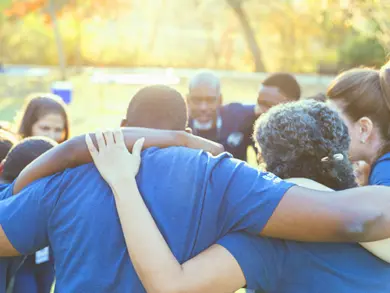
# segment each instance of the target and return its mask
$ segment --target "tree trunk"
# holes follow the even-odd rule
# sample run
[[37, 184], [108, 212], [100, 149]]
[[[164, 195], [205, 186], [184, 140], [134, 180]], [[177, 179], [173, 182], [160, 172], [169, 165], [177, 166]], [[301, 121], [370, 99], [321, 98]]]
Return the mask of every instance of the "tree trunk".
[[76, 19], [77, 24], [76, 44], [75, 64], [76, 68], [76, 73], [81, 73], [82, 71], [83, 62], [82, 53], [82, 20], [80, 19], [77, 21]]
[[61, 76], [61, 80], [66, 80], [66, 62], [64, 52], [63, 44], [59, 27], [55, 11], [53, 0], [49, 0], [48, 7], [49, 14], [51, 18], [57, 49], [59, 61], [59, 67]]
[[227, 0], [227, 2], [233, 10], [239, 20], [243, 30], [247, 44], [252, 54], [255, 65], [255, 72], [266, 72], [265, 66], [262, 60], [262, 54], [258, 44], [253, 30], [249, 22], [248, 17], [242, 7], [242, 1], [238, 0]]

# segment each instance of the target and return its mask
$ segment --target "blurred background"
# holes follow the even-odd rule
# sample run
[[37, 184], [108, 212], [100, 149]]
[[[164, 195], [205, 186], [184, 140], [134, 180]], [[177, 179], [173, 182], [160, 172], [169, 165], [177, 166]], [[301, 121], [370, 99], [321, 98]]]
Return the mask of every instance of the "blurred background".
[[132, 94], [144, 84], [157, 83], [171, 84], [185, 94], [187, 81], [196, 68], [212, 68], [222, 78], [224, 102], [238, 101], [254, 103], [261, 80], [270, 72], [283, 71], [295, 73], [303, 89], [303, 96], [324, 91], [332, 76], [345, 69], [362, 65], [377, 67], [385, 63], [390, 46], [390, 1], [366, 0], [111, 0], [0, 0], [0, 72], [0, 116], [6, 120], [12, 120], [27, 94], [36, 91], [49, 91], [54, 81], [67, 80], [72, 84], [72, 97], [71, 110], [73, 135], [96, 128], [96, 120], [101, 125], [116, 126], [119, 120], [111, 118], [121, 116]]

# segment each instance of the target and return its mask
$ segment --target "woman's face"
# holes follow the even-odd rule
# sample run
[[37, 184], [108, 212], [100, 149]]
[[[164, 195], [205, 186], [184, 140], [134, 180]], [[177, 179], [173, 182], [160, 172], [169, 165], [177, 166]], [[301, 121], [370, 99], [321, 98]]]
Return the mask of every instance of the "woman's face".
[[65, 137], [65, 122], [63, 118], [60, 114], [55, 113], [51, 113], [43, 116], [32, 126], [32, 136], [42, 136], [50, 138], [54, 140], [59, 143], [63, 141]]
[[362, 135], [361, 126], [359, 121], [354, 121], [344, 113], [344, 106], [340, 102], [336, 101], [328, 101], [330, 107], [336, 110], [339, 114], [348, 129], [349, 134], [351, 141], [349, 151], [350, 161], [355, 162], [365, 160], [366, 155], [365, 155], [367, 147], [366, 145], [362, 143], [363, 139]]

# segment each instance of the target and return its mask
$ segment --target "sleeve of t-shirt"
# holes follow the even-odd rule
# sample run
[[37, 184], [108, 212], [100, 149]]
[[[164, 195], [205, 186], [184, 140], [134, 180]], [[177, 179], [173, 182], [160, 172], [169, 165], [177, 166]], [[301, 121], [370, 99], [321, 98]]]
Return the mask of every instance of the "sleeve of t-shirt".
[[48, 221], [52, 211], [54, 208], [61, 190], [59, 184], [63, 175], [57, 174], [37, 181], [31, 184], [16, 195], [0, 201], [0, 223], [8, 239], [15, 249], [21, 254], [31, 254], [49, 245], [48, 234]]
[[235, 123], [239, 123], [240, 127], [243, 132], [248, 129], [252, 129], [255, 121], [257, 117], [255, 113], [255, 105], [253, 104], [252, 104], [231, 103], [224, 106], [224, 111], [229, 113], [229, 117], [235, 121]]
[[222, 227], [222, 235], [230, 232], [243, 230], [256, 235], [260, 233], [272, 215], [284, 195], [294, 184], [288, 183], [282, 180], [273, 174], [261, 172], [245, 163], [239, 160], [225, 157], [218, 162], [212, 171], [208, 188], [211, 194], [215, 195], [215, 200], [219, 206], [219, 220]]
[[389, 155], [379, 160], [378, 164], [377, 162], [371, 172], [369, 179], [369, 185], [377, 185], [390, 186], [390, 155]]
[[266, 292], [276, 292], [278, 284], [282, 275], [284, 265], [283, 265], [286, 253], [285, 245], [279, 240], [254, 236], [246, 233], [236, 232], [227, 235], [218, 241], [217, 243], [229, 251], [239, 264], [246, 280], [246, 288], [254, 290], [260, 290]]
[[0, 200], [3, 200], [8, 198], [12, 196], [13, 195], [12, 190], [14, 183], [10, 184], [4, 184], [0, 186]]

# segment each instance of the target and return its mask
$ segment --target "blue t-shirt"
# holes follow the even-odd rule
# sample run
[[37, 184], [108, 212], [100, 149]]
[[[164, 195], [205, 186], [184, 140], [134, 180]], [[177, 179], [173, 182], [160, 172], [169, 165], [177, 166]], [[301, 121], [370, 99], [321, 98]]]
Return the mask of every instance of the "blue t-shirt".
[[[22, 263], [24, 259], [23, 257], [0, 257], [0, 293], [5, 293], [9, 282], [11, 278], [16, 272]], [[9, 186], [9, 184], [0, 184], [0, 201], [12, 196], [12, 193], [7, 192], [7, 190]]]
[[[6, 286], [7, 270], [9, 263], [9, 258], [0, 258], [0, 293], [5, 293], [6, 291]], [[7, 195], [7, 193], [2, 191], [9, 185], [5, 184], [0, 184], [0, 200], [4, 200]]]
[[248, 288], [270, 293], [299, 293], [306, 292], [327, 293], [331, 292], [344, 293], [381, 293], [390, 292], [390, 265], [376, 257], [357, 244], [333, 243], [306, 243], [273, 239], [253, 236], [242, 232], [236, 232], [228, 235], [217, 242], [227, 249], [235, 258], [239, 264], [245, 276]]
[[[23, 254], [30, 254], [50, 244], [54, 254], [57, 279], [55, 288], [59, 292], [145, 292], [130, 262], [111, 190], [92, 163], [37, 181], [25, 188], [20, 194], [0, 203], [0, 222], [7, 236], [15, 248]], [[198, 254], [229, 232], [243, 230], [258, 234], [262, 230], [286, 191], [292, 186], [269, 173], [262, 173], [241, 161], [233, 159], [225, 153], [215, 158], [204, 152], [178, 147], [164, 149], [151, 148], [143, 152], [142, 166], [137, 177], [138, 186], [150, 211], [178, 261], [183, 262]]]
[[390, 186], [390, 153], [387, 153], [376, 161], [373, 165], [371, 169], [371, 172], [369, 178], [369, 185], [379, 185]]
[[[252, 137], [253, 129], [253, 125], [257, 117], [255, 114], [255, 105], [246, 105], [238, 103], [231, 103], [220, 108], [219, 112], [221, 124], [219, 127], [211, 129], [212, 130], [194, 132], [195, 134], [210, 140], [220, 143], [224, 146], [226, 151], [232, 154], [234, 158], [236, 158], [245, 161], [247, 160], [247, 147], [253, 145]], [[193, 122], [190, 118], [189, 127], [193, 128]]]

